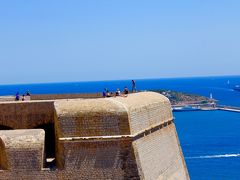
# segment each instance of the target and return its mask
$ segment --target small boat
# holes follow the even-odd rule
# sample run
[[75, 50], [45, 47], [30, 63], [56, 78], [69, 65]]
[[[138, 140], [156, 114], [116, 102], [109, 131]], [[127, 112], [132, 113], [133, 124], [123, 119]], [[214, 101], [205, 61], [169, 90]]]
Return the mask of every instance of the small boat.
[[234, 88], [235, 91], [240, 91], [240, 85], [236, 85]]
[[202, 109], [199, 107], [185, 106], [181, 107], [173, 107], [173, 111], [175, 112], [180, 111], [197, 111]]

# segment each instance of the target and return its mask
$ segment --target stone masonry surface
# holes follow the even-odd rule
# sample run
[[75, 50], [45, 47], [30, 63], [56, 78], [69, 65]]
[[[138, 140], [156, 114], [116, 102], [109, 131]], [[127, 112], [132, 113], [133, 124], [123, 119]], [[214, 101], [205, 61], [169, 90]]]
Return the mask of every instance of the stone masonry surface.
[[[0, 103], [0, 127], [12, 130], [0, 130], [0, 179], [100, 179], [120, 179], [141, 179], [150, 180], [161, 179], [166, 180], [171, 179], [182, 180], [189, 179], [188, 173], [176, 132], [170, 105], [169, 100], [163, 96], [152, 92], [133, 93], [125, 97], [102, 98], [92, 99], [69, 99], [47, 100], [24, 102], [4, 102]], [[53, 160], [49, 165], [49, 159]], [[35, 129], [39, 127], [43, 129]]]

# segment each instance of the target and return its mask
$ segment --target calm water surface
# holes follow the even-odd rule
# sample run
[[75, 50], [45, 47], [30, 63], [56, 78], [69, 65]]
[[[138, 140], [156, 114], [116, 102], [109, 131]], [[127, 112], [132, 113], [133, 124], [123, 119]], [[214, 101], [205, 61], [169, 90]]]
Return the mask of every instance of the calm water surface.
[[213, 180], [221, 180], [225, 179], [234, 180], [239, 180], [240, 178], [240, 113], [236, 113], [223, 111], [197, 111], [193, 112], [174, 112], [176, 126], [179, 138], [191, 179], [195, 180], [202, 180], [206, 179]]

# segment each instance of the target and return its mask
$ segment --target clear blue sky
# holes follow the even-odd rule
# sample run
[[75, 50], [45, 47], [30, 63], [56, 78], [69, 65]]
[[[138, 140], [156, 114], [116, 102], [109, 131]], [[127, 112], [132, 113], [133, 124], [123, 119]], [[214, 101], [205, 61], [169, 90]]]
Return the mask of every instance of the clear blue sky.
[[172, 0], [168, 1], [154, 0], [77, 0], [22, 0], [8, 0], [0, 2], [0, 60], [1, 64], [0, 79], [0, 84], [75, 81], [122, 79], [155, 78], [191, 76], [227, 75], [240, 75], [240, 0]]

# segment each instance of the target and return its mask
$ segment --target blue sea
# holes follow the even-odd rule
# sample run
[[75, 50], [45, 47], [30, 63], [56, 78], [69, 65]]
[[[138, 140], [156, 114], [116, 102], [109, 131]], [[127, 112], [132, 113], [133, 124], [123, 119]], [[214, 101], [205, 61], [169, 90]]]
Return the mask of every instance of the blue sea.
[[[196, 180], [226, 180], [236, 180], [240, 179], [240, 113], [221, 111], [197, 111], [193, 112], [174, 112], [176, 126], [183, 152], [191, 179]], [[233, 91], [234, 86], [240, 84], [240, 76], [226, 76], [224, 77], [208, 77], [186, 78], [136, 80], [138, 90], [155, 90], [162, 89], [179, 91], [206, 96], [209, 97], [211, 93], [214, 99], [218, 99], [218, 104], [240, 107], [240, 91]], [[126, 85], [130, 90], [131, 86], [131, 80], [122, 80], [120, 81], [107, 81], [85, 82], [50, 83], [42, 84], [2, 85], [0, 87], [0, 95], [14, 95], [17, 91], [23, 93], [29, 90], [33, 94], [44, 94], [67, 93], [85, 93], [102, 92], [104, 88], [108, 88], [110, 91], [114, 91], [118, 88], [123, 89]]]
[[240, 130], [239, 132], [240, 124], [240, 113], [229, 112], [223, 111], [193, 111], [191, 112], [178, 112], [174, 113], [176, 126], [182, 149], [189, 172], [191, 179], [196, 180], [240, 180]]

